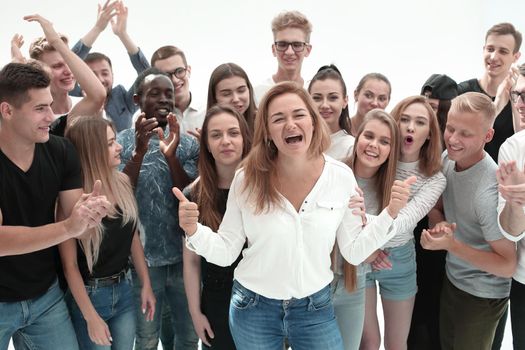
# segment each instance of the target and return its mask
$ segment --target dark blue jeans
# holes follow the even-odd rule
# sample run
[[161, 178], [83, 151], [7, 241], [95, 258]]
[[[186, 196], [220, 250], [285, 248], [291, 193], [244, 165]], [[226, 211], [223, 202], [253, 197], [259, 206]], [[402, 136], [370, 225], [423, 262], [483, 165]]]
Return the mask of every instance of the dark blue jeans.
[[270, 299], [255, 293], [235, 281], [233, 286], [230, 307], [230, 328], [237, 350], [282, 350], [285, 338], [293, 350], [309, 350], [313, 349], [334, 350], [343, 350], [343, 344], [340, 332], [336, 321], [332, 303], [330, 286], [325, 287], [319, 291], [307, 297], [299, 299], [282, 300]]

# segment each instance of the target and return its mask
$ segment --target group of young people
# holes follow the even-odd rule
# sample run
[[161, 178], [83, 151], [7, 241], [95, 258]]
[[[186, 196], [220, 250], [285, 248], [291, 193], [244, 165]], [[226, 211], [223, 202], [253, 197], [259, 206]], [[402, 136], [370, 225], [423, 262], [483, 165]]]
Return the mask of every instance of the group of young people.
[[[336, 65], [323, 65], [312, 78], [302, 78], [300, 66], [311, 50], [311, 22], [298, 11], [283, 12], [272, 20], [277, 73], [256, 87], [237, 63], [222, 63], [211, 73], [206, 109], [195, 107], [189, 86], [191, 68], [182, 49], [165, 45], [154, 52], [149, 62], [127, 32], [128, 8], [120, 1], [108, 1], [98, 9], [97, 23], [69, 50], [67, 38], [57, 33], [50, 22], [37, 14], [24, 19], [41, 25], [44, 36], [31, 42], [29, 60], [22, 55], [23, 37], [15, 35], [11, 43], [12, 60], [0, 72], [0, 349], [6, 349], [11, 339], [16, 349], [157, 349], [160, 338], [164, 349], [197, 349], [199, 341], [204, 349], [380, 349], [381, 337], [377, 312], [378, 286], [382, 302], [385, 349], [499, 349], [510, 299], [514, 349], [525, 349], [525, 336], [519, 326], [525, 317], [523, 237], [525, 230], [525, 135], [520, 131], [525, 124], [525, 66], [514, 67], [520, 56], [521, 34], [508, 22], [489, 28], [483, 50], [484, 76], [458, 84], [445, 74], [433, 74], [413, 96], [406, 97], [387, 112], [393, 84], [381, 73], [368, 73], [351, 93]], [[130, 88], [114, 84], [110, 57], [90, 50], [109, 24], [126, 49], [138, 76]], [[350, 115], [351, 97], [355, 103], [354, 115]]]

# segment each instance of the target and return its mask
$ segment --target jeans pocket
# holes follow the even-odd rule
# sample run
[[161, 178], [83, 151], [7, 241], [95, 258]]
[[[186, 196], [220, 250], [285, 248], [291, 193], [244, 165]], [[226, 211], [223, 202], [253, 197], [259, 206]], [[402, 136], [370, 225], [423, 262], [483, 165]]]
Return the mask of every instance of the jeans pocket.
[[234, 308], [242, 310], [250, 307], [255, 304], [256, 294], [242, 287], [238, 287], [235, 283], [232, 289], [231, 300], [231, 304]]
[[316, 311], [327, 308], [332, 306], [332, 301], [330, 288], [326, 287], [320, 291], [308, 297], [309, 299], [309, 310], [314, 311]]

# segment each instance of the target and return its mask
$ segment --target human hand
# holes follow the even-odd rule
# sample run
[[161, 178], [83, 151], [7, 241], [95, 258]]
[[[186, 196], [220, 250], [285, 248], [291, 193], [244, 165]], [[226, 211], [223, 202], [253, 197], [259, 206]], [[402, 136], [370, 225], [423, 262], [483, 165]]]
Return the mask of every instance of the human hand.
[[176, 150], [178, 146], [180, 138], [180, 127], [176, 119], [175, 115], [170, 112], [167, 118], [168, 123], [169, 127], [169, 134], [167, 138], [164, 137], [164, 132], [161, 128], [157, 128], [157, 132], [160, 140], [159, 144], [159, 148], [165, 157], [171, 157], [175, 156]]
[[373, 269], [376, 270], [388, 270], [392, 269], [392, 264], [390, 260], [389, 259], [389, 252], [384, 250], [378, 250], [377, 254], [374, 260], [370, 263]]
[[113, 1], [107, 0], [103, 6], [97, 3], [97, 19], [95, 24], [95, 28], [100, 32], [105, 30], [110, 20], [117, 14], [117, 10], [119, 2], [117, 1]]
[[90, 228], [96, 227], [107, 214], [111, 207], [111, 204], [101, 192], [102, 184], [100, 180], [97, 180], [94, 184], [92, 193], [87, 194], [83, 194], [74, 207], [70, 216], [64, 222], [67, 232], [73, 237], [78, 237], [86, 230]]
[[352, 210], [352, 214], [356, 215], [361, 217], [363, 227], [364, 226], [365, 226], [367, 222], [366, 214], [366, 210], [363, 191], [357, 186], [356, 187], [357, 194], [351, 197], [349, 201], [348, 207], [354, 210]]
[[27, 61], [25, 57], [23, 55], [21, 51], [21, 47], [22, 47], [24, 43], [23, 36], [17, 33], [16, 33], [11, 40], [11, 56], [12, 62], [17, 63], [26, 63]]
[[391, 196], [390, 201], [387, 207], [387, 210], [390, 216], [395, 219], [399, 213], [400, 210], [406, 206], [410, 193], [410, 188], [417, 180], [416, 176], [411, 176], [403, 181], [399, 180], [394, 181], [391, 191]]
[[521, 206], [525, 205], [525, 168], [521, 171], [517, 169], [516, 161], [511, 161], [507, 162], [501, 162], [496, 173], [498, 184], [499, 184], [498, 189], [503, 198], [507, 201]]
[[200, 128], [195, 128], [195, 130], [188, 130], [187, 133], [192, 136], [196, 138], [199, 142], [200, 141], [202, 129]]
[[181, 190], [176, 187], [172, 187], [172, 191], [175, 196], [179, 201], [179, 225], [189, 237], [196, 232], [197, 228], [197, 224], [199, 216], [199, 212], [197, 204], [188, 200], [181, 191]]
[[122, 1], [118, 1], [116, 20], [115, 17], [111, 18], [111, 23], [112, 29], [115, 35], [119, 36], [119, 37], [127, 33], [128, 8], [124, 5]]
[[199, 312], [199, 313], [191, 315], [195, 332], [202, 342], [209, 347], [212, 347], [208, 340], [208, 338], [214, 339], [214, 333], [209, 322], [207, 318], [203, 313]]
[[105, 346], [111, 346], [111, 342], [113, 341], [109, 328], [105, 321], [97, 314], [92, 318], [86, 319], [88, 331], [89, 336], [92, 342], [98, 345]]
[[38, 14], [28, 15], [23, 17], [23, 19], [29, 22], [35, 22], [39, 23], [49, 44], [55, 47], [57, 44], [62, 43], [65, 45], [62, 40], [59, 34], [55, 30], [52, 23], [50, 21]]
[[145, 315], [146, 321], [153, 321], [154, 316], [155, 312], [156, 299], [150, 284], [144, 284], [141, 290], [141, 312]]
[[144, 154], [147, 152], [150, 138], [157, 133], [156, 129], [158, 125], [156, 118], [152, 118], [146, 119], [145, 113], [141, 113], [139, 117], [135, 123], [135, 148], [138, 153]]
[[420, 242], [423, 248], [429, 250], [449, 250], [454, 242], [454, 236], [453, 234], [456, 228], [456, 223], [449, 224], [448, 222], [442, 222], [435, 225], [432, 229], [424, 230], [422, 232]]

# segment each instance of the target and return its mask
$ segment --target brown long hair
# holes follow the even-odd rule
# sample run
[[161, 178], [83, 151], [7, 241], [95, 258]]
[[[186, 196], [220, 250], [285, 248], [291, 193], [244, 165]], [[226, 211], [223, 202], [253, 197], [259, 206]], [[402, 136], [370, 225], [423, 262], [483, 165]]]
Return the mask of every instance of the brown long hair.
[[[84, 192], [88, 193], [92, 191], [95, 180], [102, 180], [102, 193], [114, 200], [114, 206], [108, 217], [115, 217], [117, 205], [122, 213], [122, 225], [132, 222], [137, 226], [138, 220], [138, 209], [132, 188], [128, 177], [117, 169], [109, 166], [109, 160], [107, 134], [107, 126], [111, 127], [116, 132], [112, 123], [99, 117], [82, 117], [77, 119], [67, 130], [66, 136], [74, 145], [79, 155], [82, 171]], [[98, 258], [99, 250], [104, 233], [104, 226], [100, 224], [94, 229], [90, 230], [89, 234], [79, 240], [87, 260], [87, 265], [90, 273]]]
[[[381, 206], [381, 211], [388, 205], [391, 195], [391, 189], [395, 179], [397, 163], [400, 151], [400, 134], [399, 129], [394, 119], [386, 112], [380, 109], [373, 109], [366, 114], [362, 124], [359, 128], [356, 138], [356, 145], [367, 123], [373, 120], [377, 120], [384, 124], [389, 128], [391, 135], [391, 143], [389, 156], [386, 160], [380, 167], [377, 172], [375, 183], [377, 190], [377, 199]], [[356, 289], [357, 279], [356, 267], [344, 260], [343, 268], [343, 272], [345, 283], [345, 288], [350, 292]], [[357, 157], [357, 147], [354, 146], [352, 156], [347, 160], [347, 164], [354, 170]]]
[[200, 212], [200, 222], [216, 232], [222, 220], [223, 213], [219, 212], [219, 206], [218, 177], [215, 160], [209, 150], [208, 137], [208, 126], [211, 119], [217, 115], [222, 113], [226, 113], [238, 119], [240, 131], [243, 139], [243, 147], [242, 158], [247, 155], [251, 146], [251, 134], [246, 121], [242, 115], [236, 110], [230, 106], [226, 105], [216, 105], [208, 109], [202, 126], [200, 144], [198, 167], [200, 176], [190, 186], [192, 198], [198, 205]]
[[247, 122], [251, 132], [253, 133], [254, 127], [254, 122], [257, 108], [254, 99], [254, 91], [251, 83], [245, 71], [241, 67], [234, 63], [224, 63], [215, 68], [210, 77], [208, 88], [207, 109], [209, 109], [217, 103], [216, 92], [216, 87], [218, 83], [225, 79], [233, 77], [239, 77], [245, 80], [250, 96], [250, 100], [248, 108], [243, 114], [244, 117]]
[[400, 119], [407, 107], [413, 104], [420, 104], [424, 106], [427, 111], [429, 118], [429, 139], [425, 141], [421, 148], [419, 158], [419, 169], [425, 176], [429, 177], [437, 173], [441, 168], [442, 141], [440, 128], [436, 114], [428, 102], [426, 97], [422, 96], [412, 96], [404, 99], [397, 104], [391, 112], [392, 117], [394, 118], [399, 126]]
[[329, 132], [325, 122], [321, 118], [309, 94], [300, 86], [296, 82], [286, 81], [273, 86], [266, 94], [260, 103], [255, 122], [255, 132], [252, 149], [250, 153], [243, 163], [245, 177], [243, 191], [248, 192], [248, 199], [253, 201], [256, 207], [255, 212], [259, 213], [270, 210], [271, 206], [280, 204], [280, 198], [275, 184], [276, 178], [276, 168], [275, 164], [277, 157], [278, 151], [270, 136], [268, 125], [269, 116], [268, 111], [269, 104], [277, 97], [286, 94], [295, 94], [304, 102], [308, 111], [311, 116], [313, 125], [313, 133], [311, 143], [308, 149], [308, 156], [312, 158], [319, 156], [329, 147], [330, 143]]

